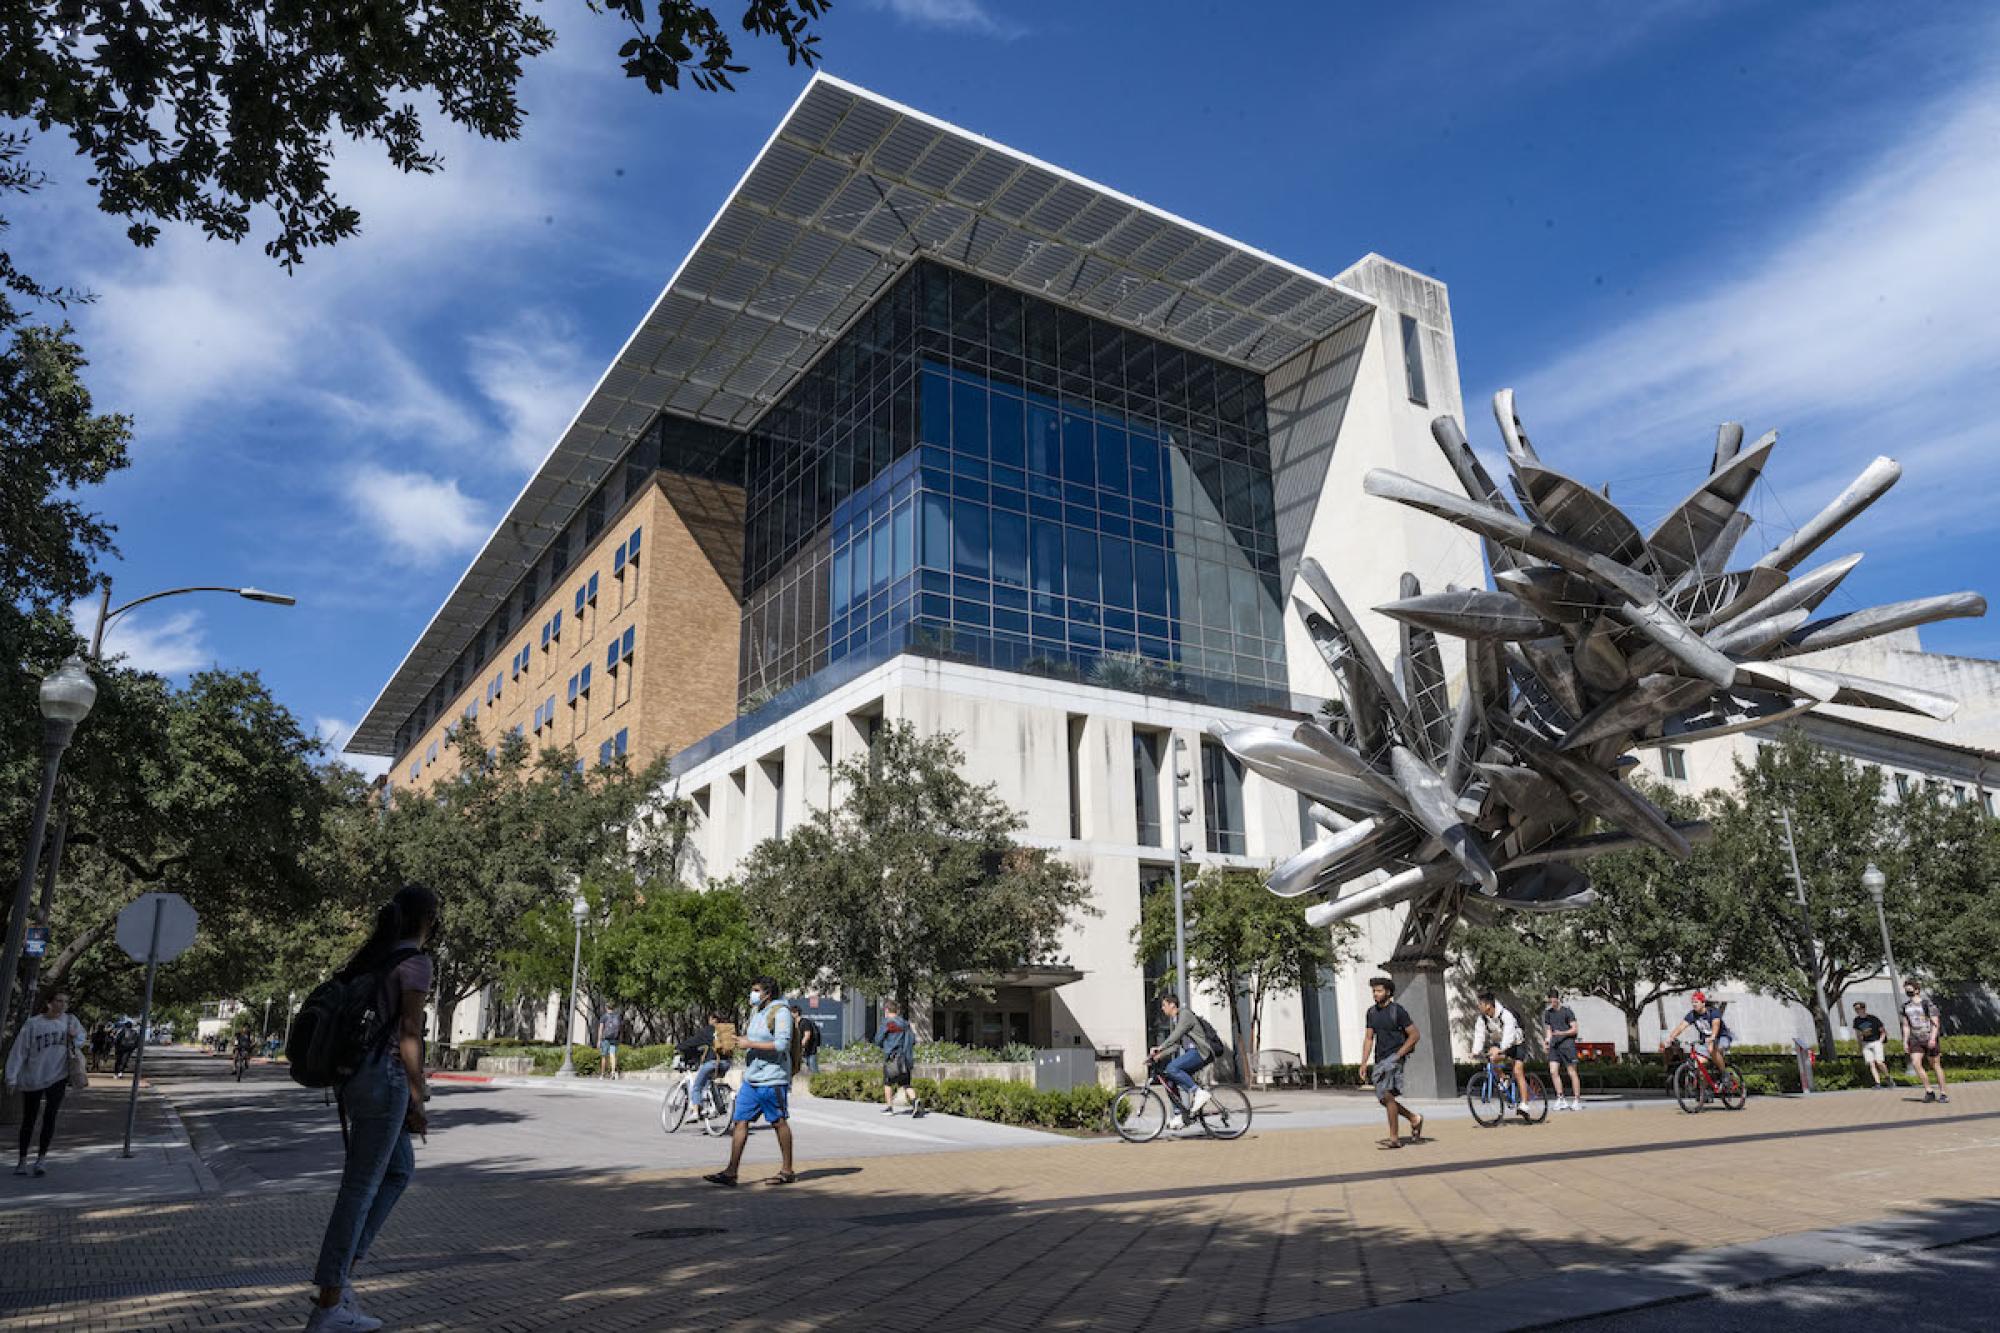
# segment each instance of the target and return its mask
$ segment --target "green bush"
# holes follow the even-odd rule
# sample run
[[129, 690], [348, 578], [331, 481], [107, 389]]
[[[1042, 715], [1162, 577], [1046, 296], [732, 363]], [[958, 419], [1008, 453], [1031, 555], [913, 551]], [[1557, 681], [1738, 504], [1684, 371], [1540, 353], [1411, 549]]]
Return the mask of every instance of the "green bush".
[[[914, 1048], [914, 1062], [920, 1064], [977, 1064], [1001, 1062], [1032, 1062], [1035, 1048], [1023, 1043], [1011, 1043], [998, 1049], [970, 1046], [949, 1042], [919, 1042]], [[881, 1049], [869, 1041], [855, 1041], [837, 1049], [823, 1051], [819, 1057], [822, 1068], [845, 1069], [879, 1067], [883, 1058]]]
[[[1093, 1084], [1064, 1091], [1038, 1092], [1029, 1085], [1000, 1080], [976, 1079], [914, 1080], [912, 1089], [929, 1110], [998, 1123], [1057, 1129], [1101, 1129], [1113, 1094]], [[813, 1076], [810, 1086], [813, 1096], [837, 1100], [880, 1102], [884, 1087], [878, 1070], [836, 1070]]]

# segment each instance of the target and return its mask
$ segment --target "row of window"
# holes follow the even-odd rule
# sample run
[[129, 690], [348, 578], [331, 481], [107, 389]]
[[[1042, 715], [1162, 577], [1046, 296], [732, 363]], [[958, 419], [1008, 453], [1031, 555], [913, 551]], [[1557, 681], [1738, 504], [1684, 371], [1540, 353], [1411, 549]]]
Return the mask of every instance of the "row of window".
[[628, 731], [621, 728], [613, 737], [602, 742], [599, 751], [599, 767], [608, 766], [616, 758], [622, 758], [627, 754], [628, 744]]

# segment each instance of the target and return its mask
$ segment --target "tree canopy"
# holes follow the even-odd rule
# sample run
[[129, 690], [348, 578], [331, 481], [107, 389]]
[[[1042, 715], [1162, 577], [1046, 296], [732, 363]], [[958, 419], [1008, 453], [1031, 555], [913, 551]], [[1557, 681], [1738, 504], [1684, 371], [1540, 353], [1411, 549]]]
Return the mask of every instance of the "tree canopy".
[[1015, 838], [1026, 822], [988, 786], [973, 785], [960, 771], [962, 757], [950, 735], [922, 736], [906, 721], [881, 727], [868, 753], [835, 766], [834, 781], [843, 798], [782, 837], [764, 841], [745, 859], [738, 876], [750, 912], [798, 985], [828, 980], [897, 1000], [921, 1027], [928, 1026], [927, 1004], [979, 993], [991, 979], [1023, 965], [1052, 960], [1066, 925], [1078, 913], [1092, 913], [1085, 881], [1074, 865], [1044, 849], [1016, 845]]

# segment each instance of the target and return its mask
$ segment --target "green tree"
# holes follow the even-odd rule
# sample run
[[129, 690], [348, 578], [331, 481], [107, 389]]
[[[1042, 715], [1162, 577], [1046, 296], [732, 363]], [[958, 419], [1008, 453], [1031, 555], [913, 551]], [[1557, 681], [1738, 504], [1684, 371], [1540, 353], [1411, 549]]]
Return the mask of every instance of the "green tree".
[[781, 963], [753, 919], [739, 890], [724, 883], [699, 891], [675, 884], [638, 891], [629, 910], [606, 924], [598, 948], [598, 978], [606, 996], [639, 1012], [653, 1029], [681, 1037], [697, 1028], [711, 1010], [733, 1015], [744, 1007], [752, 980], [781, 969]]
[[[1835, 1054], [1830, 1016], [1818, 1010], [1814, 971], [1833, 1005], [1854, 982], [1885, 974], [1873, 904], [1860, 883], [1867, 862], [1885, 858], [1892, 831], [1891, 807], [1884, 802], [1880, 774], [1810, 741], [1794, 728], [1758, 747], [1753, 763], [1736, 762], [1736, 791], [1717, 796], [1715, 853], [1724, 891], [1736, 896], [1743, 925], [1733, 936], [1729, 971], [1761, 991], [1783, 997], [1813, 1012], [1822, 1058]], [[1779, 819], [1789, 810], [1808, 907], [1801, 916]]]
[[979, 993], [989, 979], [1023, 965], [1050, 960], [1071, 917], [1089, 912], [1087, 885], [1073, 865], [1045, 850], [1016, 845], [1026, 821], [987, 786], [973, 785], [960, 772], [962, 757], [951, 735], [924, 736], [900, 720], [882, 728], [867, 755], [836, 765], [834, 779], [844, 798], [781, 838], [766, 840], [747, 857], [738, 875], [748, 907], [794, 978], [808, 985], [822, 978], [898, 1001], [923, 1032], [930, 1004]]
[[[1268, 999], [1282, 994], [1306, 995], [1316, 986], [1321, 967], [1337, 967], [1350, 958], [1359, 927], [1346, 921], [1331, 928], [1308, 926], [1298, 904], [1270, 893], [1260, 873], [1209, 866], [1183, 887], [1183, 912], [1190, 988], [1210, 992], [1226, 1001], [1231, 1018], [1231, 1041], [1240, 1051], [1253, 1053], [1261, 1047], [1262, 1021]], [[1146, 896], [1132, 935], [1139, 964], [1172, 952], [1176, 940], [1172, 891], [1154, 891]], [[1171, 966], [1165, 978], [1170, 986], [1178, 983]]]
[[663, 758], [638, 771], [619, 763], [578, 772], [572, 751], [552, 748], [533, 755], [523, 736], [510, 732], [489, 750], [474, 721], [460, 722], [447, 744], [459, 755], [460, 776], [423, 791], [398, 789], [380, 826], [384, 861], [395, 877], [428, 885], [440, 898], [441, 923], [434, 940], [439, 1039], [449, 1041], [456, 1005], [502, 977], [523, 922], [551, 903], [566, 916], [571, 890], [603, 868], [629, 865], [649, 852], [641, 845], [657, 829], [648, 800], [666, 772]]
[[[344, 6], [275, 5], [263, 0], [216, 0], [198, 5], [87, 5], [81, 0], [23, 0], [0, 16], [0, 115], [43, 132], [58, 130], [88, 162], [101, 209], [129, 221], [132, 241], [149, 246], [165, 222], [190, 223], [212, 237], [240, 242], [260, 215], [276, 225], [264, 249], [290, 266], [311, 246], [337, 242], [359, 231], [361, 215], [333, 193], [330, 173], [336, 148], [351, 141], [374, 143], [400, 172], [436, 173], [443, 160], [427, 148], [421, 103], [433, 103], [447, 120], [491, 140], [513, 140], [523, 125], [518, 86], [525, 64], [554, 46], [556, 32], [522, 0]], [[674, 0], [590, 0], [590, 8], [613, 16], [632, 30], [618, 54], [626, 73], [656, 93], [688, 81], [704, 90], [727, 89], [741, 72], [726, 25], [711, 7]], [[815, 61], [813, 23], [825, 13], [828, 0], [744, 0], [738, 23], [745, 34], [777, 40], [790, 63]], [[25, 160], [29, 139], [17, 131], [4, 140], [0, 188], [31, 189], [41, 177]]]
[[2000, 824], [1974, 803], [1946, 801], [1938, 790], [1916, 789], [1907, 793], [1888, 810], [1887, 844], [1878, 863], [1886, 878], [1884, 909], [1901, 968], [1947, 983], [1992, 983], [2000, 980]]
[[[1617, 1008], [1625, 1020], [1627, 1050], [1640, 1050], [1639, 1026], [1644, 1011], [1666, 996], [1717, 982], [1730, 967], [1732, 938], [1743, 928], [1742, 908], [1725, 889], [1715, 846], [1702, 842], [1686, 862], [1649, 848], [1598, 856], [1578, 863], [1597, 891], [1596, 901], [1584, 909], [1553, 914], [1504, 912], [1492, 925], [1468, 925], [1460, 931], [1459, 946], [1474, 982], [1538, 999], [1551, 984], [1570, 994], [1598, 998]], [[1676, 820], [1693, 819], [1702, 812], [1697, 801], [1653, 784], [1644, 794]]]

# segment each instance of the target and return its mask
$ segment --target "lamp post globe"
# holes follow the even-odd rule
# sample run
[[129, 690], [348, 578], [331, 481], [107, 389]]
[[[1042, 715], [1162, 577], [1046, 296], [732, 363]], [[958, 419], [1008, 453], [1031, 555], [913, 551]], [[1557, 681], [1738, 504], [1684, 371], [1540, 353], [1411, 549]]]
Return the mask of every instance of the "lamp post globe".
[[1899, 1007], [1902, 1003], [1902, 984], [1894, 956], [1884, 903], [1886, 877], [1873, 862], [1866, 865], [1861, 878], [1862, 884], [1874, 903], [1884, 950], [1884, 960], [1889, 972], [1893, 990], [1892, 1003]]
[[94, 705], [97, 689], [80, 657], [72, 655], [56, 670], [43, 679], [39, 693], [40, 712], [51, 723], [66, 724], [72, 728], [86, 718]]
[[1863, 887], [1878, 905], [1882, 903], [1886, 886], [1886, 877], [1873, 862], [1866, 864], [1862, 877]]

